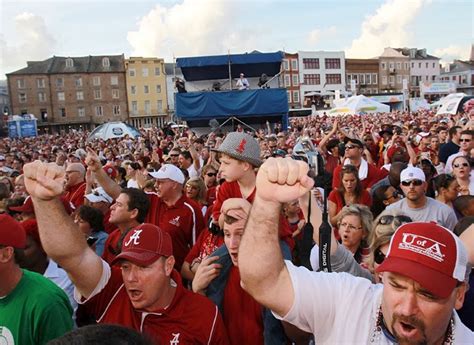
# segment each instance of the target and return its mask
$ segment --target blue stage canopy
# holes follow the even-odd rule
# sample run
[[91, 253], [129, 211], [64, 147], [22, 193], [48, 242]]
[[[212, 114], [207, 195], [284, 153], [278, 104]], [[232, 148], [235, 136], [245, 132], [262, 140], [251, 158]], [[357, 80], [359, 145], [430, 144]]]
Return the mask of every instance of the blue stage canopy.
[[254, 52], [256, 53], [209, 56], [193, 57], [181, 58], [177, 58], [176, 63], [181, 70], [186, 81], [225, 79], [229, 78], [229, 62], [230, 64], [232, 78], [238, 78], [240, 73], [244, 73], [247, 77], [259, 77], [264, 73], [269, 76], [273, 76], [279, 73], [282, 60], [284, 56], [283, 52], [265, 53]]
[[288, 102], [286, 89], [282, 88], [276, 88], [272, 89], [261, 89], [237, 91], [199, 92], [176, 93], [176, 115], [183, 120], [189, 121], [196, 120], [227, 118], [231, 116], [241, 117], [264, 116], [286, 115], [288, 112]]

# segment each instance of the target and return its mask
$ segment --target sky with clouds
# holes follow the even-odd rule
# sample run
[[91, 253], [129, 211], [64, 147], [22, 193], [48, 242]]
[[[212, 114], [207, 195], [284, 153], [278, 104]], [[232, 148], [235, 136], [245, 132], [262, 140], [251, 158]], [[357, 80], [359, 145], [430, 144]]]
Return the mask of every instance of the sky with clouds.
[[427, 48], [428, 53], [439, 57], [444, 61], [468, 58], [473, 40], [474, 26], [474, 6], [471, 0], [278, 0], [163, 0], [159, 1], [137, 0], [45, 0], [0, 0], [0, 79], [4, 79], [4, 74], [26, 66], [26, 61], [42, 60], [54, 55], [60, 56], [113, 55], [122, 53], [126, 56], [161, 56], [168, 62], [172, 62], [174, 57], [249, 52], [253, 50], [266, 51], [283, 50], [287, 52], [325, 50], [345, 51], [346, 57], [369, 58], [379, 56], [385, 47], [408, 47]]

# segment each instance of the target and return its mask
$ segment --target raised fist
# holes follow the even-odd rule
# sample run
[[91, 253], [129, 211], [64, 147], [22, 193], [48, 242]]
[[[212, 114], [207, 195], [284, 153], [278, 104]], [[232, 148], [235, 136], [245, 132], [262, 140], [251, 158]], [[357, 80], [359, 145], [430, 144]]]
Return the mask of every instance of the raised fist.
[[45, 163], [38, 160], [31, 163], [25, 164], [24, 169], [25, 186], [28, 192], [31, 196], [33, 198], [44, 200], [51, 200], [63, 193], [63, 189], [65, 177], [65, 172], [63, 168], [53, 163]]
[[92, 172], [96, 172], [102, 168], [102, 165], [98, 156], [94, 150], [89, 147], [87, 147], [87, 155], [85, 161], [85, 162], [87, 166]]

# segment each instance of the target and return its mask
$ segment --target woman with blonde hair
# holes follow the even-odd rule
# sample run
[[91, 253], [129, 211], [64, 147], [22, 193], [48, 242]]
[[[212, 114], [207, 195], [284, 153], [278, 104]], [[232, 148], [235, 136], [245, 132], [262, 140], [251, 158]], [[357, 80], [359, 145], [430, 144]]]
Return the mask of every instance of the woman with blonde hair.
[[206, 195], [207, 191], [206, 186], [202, 178], [198, 177], [194, 177], [189, 179], [186, 183], [185, 188], [185, 192], [187, 197], [197, 202], [201, 208], [203, 216], [205, 216], [207, 209], [207, 204]]
[[472, 167], [472, 162], [470, 158], [466, 156], [458, 156], [452, 161], [453, 173], [459, 185], [459, 195], [474, 195], [474, 175]]

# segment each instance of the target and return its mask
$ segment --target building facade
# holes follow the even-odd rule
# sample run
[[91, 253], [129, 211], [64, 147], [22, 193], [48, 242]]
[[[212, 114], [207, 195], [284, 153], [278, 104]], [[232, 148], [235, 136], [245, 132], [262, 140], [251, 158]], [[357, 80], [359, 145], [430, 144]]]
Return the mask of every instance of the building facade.
[[474, 57], [471, 57], [471, 60], [468, 61], [454, 60], [453, 63], [447, 64], [441, 72], [439, 77], [439, 81], [443, 83], [455, 83], [456, 91], [465, 93], [468, 95], [474, 95]]
[[387, 93], [398, 93], [403, 92], [403, 80], [406, 80], [407, 86], [408, 88], [408, 82], [410, 74], [410, 64], [409, 57], [404, 55], [400, 52], [393, 48], [385, 48], [383, 53], [379, 58], [379, 64], [380, 92]]
[[[346, 73], [346, 91], [356, 91], [356, 93], [364, 95], [375, 94], [379, 92], [379, 63], [378, 59], [346, 59], [345, 63]], [[352, 90], [352, 79], [355, 85], [355, 90]]]
[[130, 116], [130, 120], [133, 126], [140, 127], [162, 126], [169, 120], [168, 113], [168, 102], [166, 78], [164, 60], [159, 58], [131, 57], [125, 61], [128, 101]]
[[53, 57], [43, 61], [28, 62], [26, 68], [7, 74], [8, 85], [11, 107], [11, 114], [33, 114], [38, 120], [38, 128], [47, 131], [55, 131], [72, 129], [91, 129], [98, 125], [112, 121], [128, 121], [128, 112], [124, 60], [123, 54], [113, 56], [59, 57]]
[[298, 59], [298, 55], [296, 52], [295, 54], [285, 53], [285, 56], [282, 62], [282, 66], [281, 83], [287, 90], [288, 103], [290, 109], [297, 109], [301, 108], [300, 86], [299, 63]]
[[167, 86], [167, 99], [168, 101], [167, 108], [169, 115], [171, 121], [177, 121], [175, 114], [175, 95], [177, 91], [175, 84], [177, 78], [184, 80], [184, 77], [179, 67], [176, 67], [176, 63], [165, 63], [166, 84]]
[[306, 51], [298, 51], [298, 60], [300, 87], [300, 96], [302, 103], [306, 106], [317, 99], [317, 102], [324, 102], [316, 104], [317, 109], [321, 107], [330, 108], [330, 102], [325, 98], [333, 98], [336, 89], [342, 91], [346, 90], [345, 56], [343, 51], [330, 52], [328, 51], [316, 51], [312, 52]]

